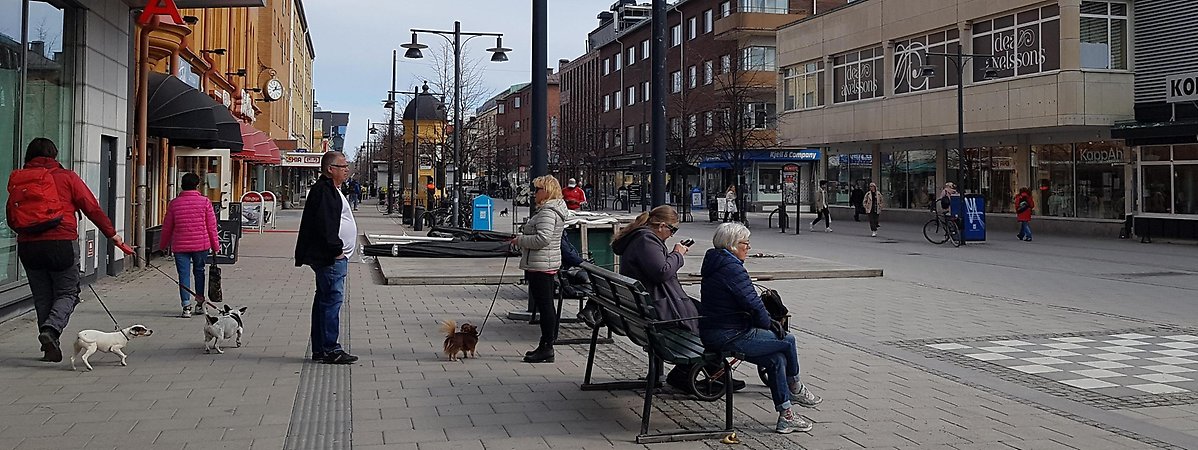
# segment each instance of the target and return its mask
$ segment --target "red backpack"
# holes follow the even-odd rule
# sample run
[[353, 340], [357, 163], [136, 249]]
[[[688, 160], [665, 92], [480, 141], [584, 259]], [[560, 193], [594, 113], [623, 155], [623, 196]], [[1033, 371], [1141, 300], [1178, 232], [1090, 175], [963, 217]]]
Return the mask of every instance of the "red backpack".
[[11, 174], [8, 186], [7, 225], [19, 234], [38, 234], [56, 228], [63, 220], [65, 203], [61, 197], [52, 174], [53, 169], [43, 168], [27, 168], [14, 170]]

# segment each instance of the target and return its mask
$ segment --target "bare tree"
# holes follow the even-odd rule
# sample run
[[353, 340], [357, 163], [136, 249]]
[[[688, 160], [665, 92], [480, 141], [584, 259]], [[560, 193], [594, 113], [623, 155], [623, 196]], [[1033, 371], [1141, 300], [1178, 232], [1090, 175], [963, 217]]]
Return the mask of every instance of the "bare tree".
[[[484, 79], [485, 71], [480, 59], [463, 57], [461, 62], [460, 101], [463, 127], [465, 127], [470, 113], [487, 101], [493, 93], [486, 85]], [[434, 74], [429, 81], [430, 88], [444, 95], [447, 119], [450, 124], [454, 123], [455, 81], [455, 62], [451, 44], [445, 43], [432, 52], [430, 58]], [[478, 147], [467, 142], [469, 133], [462, 129], [459, 140], [459, 156], [463, 167], [457, 169], [459, 179], [469, 169], [477, 169], [483, 165], [476, 151]], [[450, 127], [441, 129], [443, 135], [436, 139], [445, 144], [438, 147], [434, 163], [438, 174], [443, 174], [445, 166], [452, 158], [452, 132], [458, 132]], [[463, 56], [468, 53], [468, 47], [464, 44], [462, 50]]]
[[747, 152], [778, 147], [776, 134], [777, 122], [774, 100], [776, 86], [774, 71], [743, 67], [744, 62], [734, 60], [731, 69], [715, 79], [718, 108], [713, 119], [715, 127], [711, 137], [711, 146], [719, 157], [730, 164], [736, 174], [737, 198], [737, 209], [742, 216], [746, 210], [744, 186], [745, 157]]

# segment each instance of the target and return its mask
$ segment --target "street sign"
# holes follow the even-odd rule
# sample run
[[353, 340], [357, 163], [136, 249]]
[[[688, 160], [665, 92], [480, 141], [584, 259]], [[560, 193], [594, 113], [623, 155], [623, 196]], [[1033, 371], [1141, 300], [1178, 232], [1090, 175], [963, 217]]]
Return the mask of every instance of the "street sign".
[[1167, 103], [1176, 103], [1183, 102], [1198, 101], [1198, 72], [1190, 72], [1190, 73], [1171, 75], [1166, 77], [1165, 82], [1166, 86], [1166, 99]]

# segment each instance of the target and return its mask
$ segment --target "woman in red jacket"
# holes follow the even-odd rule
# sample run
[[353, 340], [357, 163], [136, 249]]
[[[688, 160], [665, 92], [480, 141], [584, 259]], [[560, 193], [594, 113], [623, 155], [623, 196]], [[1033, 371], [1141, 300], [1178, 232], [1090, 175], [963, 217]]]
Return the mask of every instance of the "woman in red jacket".
[[[41, 361], [60, 362], [62, 358], [59, 337], [68, 324], [70, 317], [79, 301], [79, 286], [78, 223], [75, 212], [81, 212], [95, 224], [101, 233], [127, 254], [133, 252], [124, 243], [89, 188], [77, 174], [62, 167], [56, 160], [59, 151], [53, 141], [45, 138], [34, 138], [26, 150], [24, 169], [43, 169], [48, 171], [61, 201], [61, 220], [52, 228], [42, 231], [18, 231], [17, 242], [18, 256], [26, 272], [36, 312], [41, 350], [45, 353]], [[15, 210], [11, 209], [6, 212], [12, 227]]]
[[1032, 212], [1035, 207], [1035, 203], [1032, 195], [1027, 187], [1022, 187], [1014, 200], [1017, 210], [1017, 219], [1020, 224], [1020, 231], [1017, 236], [1020, 240], [1032, 241], [1032, 232], [1030, 226], [1030, 222], [1032, 218]]
[[201, 179], [195, 173], [186, 173], [181, 180], [182, 192], [169, 204], [162, 228], [160, 245], [163, 250], [170, 249], [174, 254], [178, 274], [181, 286], [180, 291], [183, 318], [191, 317], [193, 309], [186, 286], [190, 284], [192, 272], [195, 277], [194, 290], [197, 296], [193, 311], [198, 315], [203, 313], [205, 285], [205, 265], [209, 252], [219, 248], [219, 241], [215, 213], [211, 201], [197, 190]]

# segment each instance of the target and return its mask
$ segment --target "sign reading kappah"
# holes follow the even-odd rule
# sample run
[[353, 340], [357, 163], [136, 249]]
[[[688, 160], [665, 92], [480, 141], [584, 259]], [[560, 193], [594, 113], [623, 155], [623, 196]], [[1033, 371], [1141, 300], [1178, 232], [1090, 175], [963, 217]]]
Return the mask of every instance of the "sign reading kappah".
[[1167, 76], [1165, 81], [1166, 85], [1166, 102], [1171, 103], [1198, 101], [1198, 72], [1192, 72], [1190, 73]]

